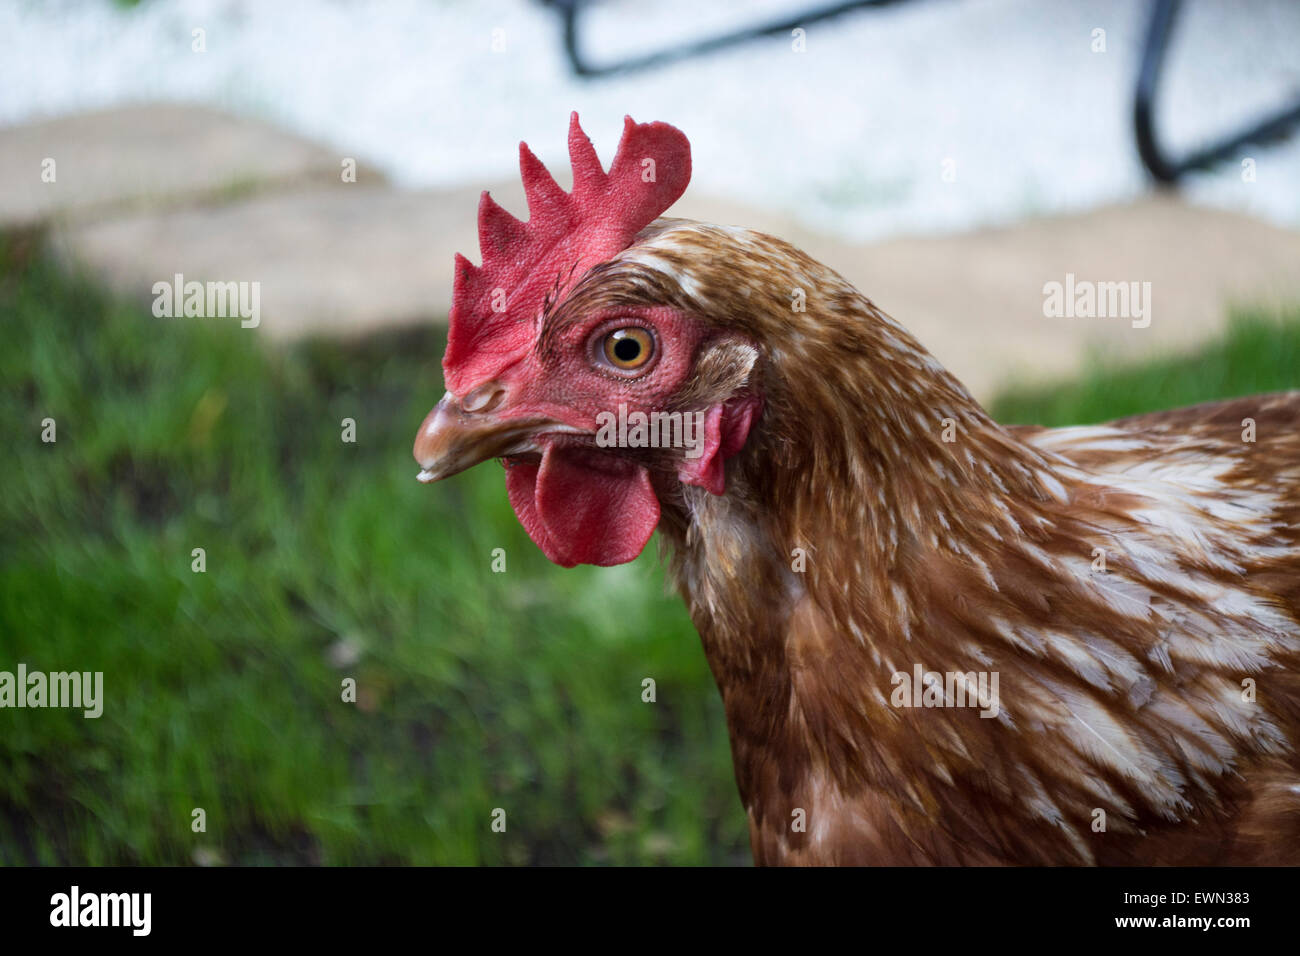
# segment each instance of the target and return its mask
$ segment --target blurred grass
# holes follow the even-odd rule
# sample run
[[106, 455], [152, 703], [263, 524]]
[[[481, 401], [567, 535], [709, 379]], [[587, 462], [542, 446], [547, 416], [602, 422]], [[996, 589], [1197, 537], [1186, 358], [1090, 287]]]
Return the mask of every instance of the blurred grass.
[[[269, 352], [233, 319], [160, 321], [12, 248], [0, 254], [0, 308], [7, 339], [0, 361], [3, 442], [10, 455], [0, 507], [0, 669], [103, 671], [105, 704], [99, 720], [62, 710], [0, 710], [0, 859], [7, 863], [186, 863], [200, 857], [234, 863], [721, 863], [748, 860], [748, 842], [734, 785], [720, 700], [680, 598], [666, 594], [653, 552], [624, 568], [563, 571], [549, 564], [523, 533], [506, 500], [502, 469], [490, 464], [432, 488], [417, 484], [409, 447], [422, 416], [441, 394], [442, 331], [432, 331], [352, 349], [318, 343], [284, 354]], [[357, 679], [358, 703], [341, 701], [342, 678]], [[57, 443], [40, 442], [41, 420], [57, 421]], [[191, 833], [191, 810], [206, 810], [207, 833]], [[357, 443], [342, 443], [340, 421], [355, 418]], [[491, 573], [492, 549], [505, 548], [507, 573]], [[640, 701], [645, 677], [657, 680], [657, 703]], [[191, 572], [191, 550], [206, 550], [206, 573]], [[494, 808], [507, 811], [505, 834], [489, 829]]]
[[1137, 363], [1120, 364], [1097, 355], [1090, 356], [1080, 376], [1071, 382], [1007, 389], [989, 407], [995, 419], [1006, 424], [1039, 424], [1049, 426], [1096, 423], [1135, 414], [1251, 394], [1300, 388], [1300, 307], [1295, 307], [1275, 315], [1261, 310], [1238, 310], [1233, 316], [1226, 336], [1220, 341], [1190, 354]]
[[[0, 669], [104, 671], [105, 706], [98, 721], [64, 710], [0, 710], [0, 861], [7, 863], [604, 863], [735, 863], [749, 859], [718, 695], [681, 601], [665, 593], [653, 552], [622, 568], [561, 570], [550, 565], [525, 536], [507, 503], [500, 468], [487, 465], [432, 488], [416, 484], [409, 448], [420, 419], [440, 394], [441, 331], [375, 339], [362, 347], [315, 343], [286, 352], [267, 351], [233, 320], [156, 320], [14, 245], [0, 250], [0, 312], [10, 340], [0, 355], [0, 426], [10, 462], [0, 506]], [[1249, 315], [1235, 323], [1226, 342], [1192, 357], [1117, 370], [1096, 361], [1076, 384], [1009, 392], [993, 406], [1001, 420], [1065, 424], [1300, 384], [1300, 312], [1283, 326]], [[340, 700], [345, 676], [359, 684], [356, 705]], [[57, 444], [39, 440], [45, 417], [57, 420]], [[657, 680], [657, 703], [640, 701], [645, 676]], [[356, 444], [340, 441], [343, 418], [356, 419]], [[492, 550], [506, 551], [508, 572], [491, 573]], [[207, 832], [191, 832], [191, 810], [206, 810]], [[205, 548], [207, 572], [191, 571], [191, 550]], [[489, 828], [495, 807], [508, 813], [504, 835]]]

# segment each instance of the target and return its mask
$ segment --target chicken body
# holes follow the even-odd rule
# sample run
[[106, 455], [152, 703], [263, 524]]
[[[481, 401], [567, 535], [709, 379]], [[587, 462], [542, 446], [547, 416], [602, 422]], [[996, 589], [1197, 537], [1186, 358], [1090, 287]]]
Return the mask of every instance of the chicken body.
[[[691, 308], [753, 338], [765, 357], [750, 385], [764, 393], [764, 418], [729, 467], [723, 497], [680, 485], [661, 487], [663, 539], [725, 702], [738, 782], [759, 863], [960, 864], [1300, 863], [1300, 667], [1300, 393], [1250, 398], [1076, 429], [1001, 428], [914, 340], [838, 276], [776, 239], [682, 223], [651, 234], [629, 259], [649, 288], [670, 275]], [[925, 673], [997, 675], [998, 707], [904, 706], [894, 693], [919, 665]], [[791, 312], [788, 294], [805, 290], [807, 312]]]
[[[746, 230], [655, 217], [684, 190], [690, 169], [686, 139], [670, 126], [628, 124], [608, 175], [574, 119], [569, 134], [576, 190], [565, 195], [525, 147], [520, 161], [533, 219], [521, 224], [485, 198], [479, 212], [483, 267], [459, 259], [443, 399], [424, 421], [414, 447], [424, 481], [438, 480], [491, 457], [505, 460], [510, 499], [530, 536], [556, 564], [617, 564], [634, 559], [656, 529], [722, 695], [755, 861], [766, 864], [1300, 864], [1300, 392], [1251, 398], [1094, 426], [1051, 430], [1000, 427], [919, 343], [840, 276], [781, 241]], [[705, 438], [693, 449], [603, 443], [595, 422], [629, 406], [634, 412], [699, 415]]]

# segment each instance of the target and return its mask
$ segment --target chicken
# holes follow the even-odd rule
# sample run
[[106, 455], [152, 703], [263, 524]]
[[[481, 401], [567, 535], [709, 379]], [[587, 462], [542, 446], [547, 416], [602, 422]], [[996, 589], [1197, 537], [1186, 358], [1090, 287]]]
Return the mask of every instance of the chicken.
[[529, 222], [513, 219], [484, 194], [479, 213], [481, 267], [459, 256], [444, 368], [447, 392], [418, 430], [414, 451], [422, 481], [439, 480], [492, 457], [504, 460], [508, 496], [528, 535], [557, 565], [615, 565], [637, 557], [657, 527], [669, 568], [695, 622], [725, 706], [738, 787], [758, 864], [1300, 864], [1300, 392], [1242, 399], [1091, 426], [1053, 429], [999, 426], [916, 340], [841, 277], [780, 240], [742, 229], [658, 217], [682, 194], [691, 173], [688, 141], [672, 126], [628, 122], [608, 174], [573, 116], [569, 137], [575, 188], [567, 195], [521, 144]]

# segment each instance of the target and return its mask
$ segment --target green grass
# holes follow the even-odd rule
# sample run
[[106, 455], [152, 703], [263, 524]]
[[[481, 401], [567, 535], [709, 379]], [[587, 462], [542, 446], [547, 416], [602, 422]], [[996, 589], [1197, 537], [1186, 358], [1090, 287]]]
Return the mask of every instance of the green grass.
[[1007, 390], [989, 408], [997, 421], [1010, 424], [1038, 424], [1050, 426], [1096, 423], [1143, 412], [1171, 408], [1237, 396], [1300, 388], [1300, 306], [1275, 316], [1256, 311], [1241, 311], [1234, 315], [1225, 339], [1190, 355], [1121, 365], [1094, 355], [1075, 381], [1046, 386], [1020, 387]]
[[[719, 698], [681, 599], [667, 594], [653, 553], [624, 568], [563, 570], [550, 565], [527, 538], [507, 504], [501, 468], [487, 465], [432, 488], [417, 484], [410, 448], [419, 421], [441, 393], [441, 331], [381, 341], [360, 349], [317, 344], [286, 354], [271, 354], [233, 320], [158, 320], [112, 301], [89, 284], [11, 252], [0, 265], [0, 309], [7, 343], [0, 355], [0, 426], [8, 458], [0, 511], [0, 669], [103, 671], [106, 703], [99, 720], [60, 710], [0, 710], [0, 860], [9, 863], [181, 863], [215, 855], [229, 863], [724, 863], [749, 856]], [[331, 648], [356, 647], [357, 663], [335, 667]], [[356, 705], [340, 699], [345, 676], [359, 684]], [[355, 418], [357, 443], [342, 443], [340, 421]], [[41, 443], [41, 421], [57, 421], [57, 443]], [[207, 833], [191, 832], [191, 810], [206, 810]], [[206, 550], [206, 574], [191, 571], [191, 550]], [[645, 677], [657, 681], [657, 703], [640, 700]], [[491, 572], [491, 552], [505, 548], [507, 572]], [[506, 833], [490, 830], [493, 809], [506, 810]]]
[[[361, 348], [317, 343], [284, 353], [265, 349], [233, 320], [157, 320], [14, 246], [0, 253], [0, 317], [8, 337], [0, 358], [0, 427], [9, 456], [0, 508], [0, 669], [103, 671], [106, 702], [98, 721], [63, 710], [0, 710], [0, 861], [7, 863], [511, 863], [727, 863], [748, 861], [747, 836], [734, 786], [720, 701], [681, 601], [666, 593], [653, 553], [624, 568], [563, 570], [550, 565], [524, 535], [506, 501], [500, 468], [486, 465], [435, 487], [418, 486], [409, 449], [419, 420], [440, 394], [441, 332], [376, 339]], [[1126, 370], [1095, 368], [1076, 386], [1013, 393], [995, 406], [1006, 420], [1068, 423], [1300, 383], [1300, 313], [1284, 328], [1256, 319], [1236, 325], [1227, 343], [1198, 357]], [[357, 443], [340, 441], [343, 418], [356, 419]], [[340, 699], [345, 676], [359, 684], [356, 704]], [[645, 677], [657, 680], [657, 703], [640, 701]], [[506, 549], [507, 573], [490, 571], [494, 548]], [[191, 832], [191, 810], [206, 810], [207, 832]], [[57, 421], [57, 443], [41, 442], [41, 422]], [[192, 548], [206, 550], [206, 573], [191, 571]], [[506, 810], [506, 833], [491, 831], [493, 809]]]

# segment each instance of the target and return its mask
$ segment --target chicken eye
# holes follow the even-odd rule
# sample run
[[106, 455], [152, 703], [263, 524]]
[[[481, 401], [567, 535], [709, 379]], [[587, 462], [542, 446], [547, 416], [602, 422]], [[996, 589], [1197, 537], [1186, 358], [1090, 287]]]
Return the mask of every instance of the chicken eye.
[[607, 361], [617, 369], [625, 371], [631, 371], [643, 368], [652, 356], [654, 349], [654, 339], [646, 329], [635, 327], [626, 327], [609, 332], [603, 339], [603, 353]]

